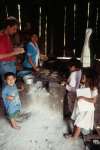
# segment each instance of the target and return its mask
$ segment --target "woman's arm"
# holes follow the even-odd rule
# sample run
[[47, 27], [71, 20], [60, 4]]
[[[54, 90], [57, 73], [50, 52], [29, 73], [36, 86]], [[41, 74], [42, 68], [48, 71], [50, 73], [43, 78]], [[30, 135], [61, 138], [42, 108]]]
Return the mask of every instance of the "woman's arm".
[[28, 56], [29, 60], [28, 58], [30, 64], [32, 65], [33, 69], [33, 70], [38, 71], [38, 69], [34, 63], [33, 64], [32, 57], [30, 56]]
[[22, 48], [15, 48], [13, 52], [6, 54], [0, 54], [0, 59], [8, 57], [11, 57], [16, 55], [23, 54], [24, 53], [24, 49]]

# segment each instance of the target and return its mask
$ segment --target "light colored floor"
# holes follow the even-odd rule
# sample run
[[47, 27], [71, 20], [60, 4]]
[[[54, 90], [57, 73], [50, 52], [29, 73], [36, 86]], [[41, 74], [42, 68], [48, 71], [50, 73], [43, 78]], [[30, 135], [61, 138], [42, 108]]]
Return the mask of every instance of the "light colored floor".
[[20, 130], [16, 130], [10, 127], [9, 123], [8, 122], [4, 117], [5, 116], [1, 115], [0, 120], [0, 150], [84, 150], [84, 144], [82, 139], [79, 139], [73, 142], [71, 140], [63, 138], [63, 133], [67, 131], [68, 131], [66, 123], [63, 121], [62, 112], [64, 90], [60, 85], [55, 83], [50, 85], [50, 91], [49, 93], [45, 90], [46, 89], [40, 88], [36, 85], [33, 86], [35, 87], [31, 89], [27, 92], [29, 93], [24, 93], [22, 97], [22, 103], [23, 107], [22, 111], [23, 111], [30, 114], [30, 116], [22, 119], [22, 122], [19, 123], [21, 127], [21, 129]]

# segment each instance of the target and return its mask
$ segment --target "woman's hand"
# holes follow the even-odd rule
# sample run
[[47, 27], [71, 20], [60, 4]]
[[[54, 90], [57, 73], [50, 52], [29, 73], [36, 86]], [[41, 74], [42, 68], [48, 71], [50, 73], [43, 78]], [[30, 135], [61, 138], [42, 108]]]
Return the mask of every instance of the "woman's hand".
[[15, 55], [22, 54], [25, 52], [24, 49], [25, 48], [16, 48], [15, 47], [14, 52]]
[[6, 54], [0, 54], [0, 59], [10, 57], [14, 56], [13, 57], [16, 55], [23, 54], [24, 53], [24, 49], [22, 48], [15, 48], [13, 52]]

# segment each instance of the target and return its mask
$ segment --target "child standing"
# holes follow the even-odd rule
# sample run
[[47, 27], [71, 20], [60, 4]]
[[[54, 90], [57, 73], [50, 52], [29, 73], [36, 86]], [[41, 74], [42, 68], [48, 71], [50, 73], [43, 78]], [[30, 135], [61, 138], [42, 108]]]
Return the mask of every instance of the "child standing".
[[[90, 69], [85, 71], [83, 75], [82, 82], [84, 85], [84, 87], [80, 88], [80, 93], [77, 95], [81, 95], [77, 97], [77, 100], [75, 104], [72, 116], [71, 117], [73, 121], [74, 119], [74, 130], [72, 135], [72, 139], [74, 139], [78, 138], [81, 132], [84, 134], [89, 133], [92, 129], [93, 131], [94, 119], [94, 109], [95, 111], [94, 104], [96, 103], [97, 95], [98, 97], [97, 83], [97, 79], [95, 75], [95, 74], [92, 73]], [[81, 90], [84, 90], [85, 88], [85, 92], [82, 96], [82, 94]], [[88, 95], [89, 93], [89, 89], [90, 91], [90, 95]], [[86, 102], [88, 102], [88, 106], [87, 104]]]
[[21, 102], [19, 96], [18, 90], [15, 83], [16, 79], [16, 77], [14, 73], [9, 72], [5, 74], [5, 80], [6, 84], [4, 88], [2, 90], [2, 96], [4, 104], [5, 109], [10, 122], [11, 126], [16, 129], [20, 129], [20, 126], [17, 125], [16, 119], [16, 115], [20, 112], [21, 108]]
[[79, 88], [80, 81], [82, 72], [81, 69], [81, 65], [80, 61], [76, 60], [77, 59], [74, 59], [70, 60], [68, 67], [70, 72], [70, 74], [68, 80], [67, 78], [66, 91], [66, 98], [64, 100], [64, 107], [63, 114], [64, 112], [63, 116], [64, 114], [64, 119], [66, 119], [66, 117], [70, 117], [71, 114], [73, 110], [74, 106], [74, 104], [76, 96], [76, 89]]

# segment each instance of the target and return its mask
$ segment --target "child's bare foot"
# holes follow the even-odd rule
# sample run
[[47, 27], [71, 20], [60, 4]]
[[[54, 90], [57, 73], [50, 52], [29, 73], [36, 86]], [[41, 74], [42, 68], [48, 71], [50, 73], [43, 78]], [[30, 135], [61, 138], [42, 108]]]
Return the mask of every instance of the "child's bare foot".
[[75, 144], [77, 142], [78, 138], [71, 136], [70, 136], [66, 139], [68, 143], [69, 142], [71, 144]]
[[17, 125], [15, 126], [11, 126], [15, 129], [21, 129], [21, 127]]
[[18, 125], [17, 124], [15, 119], [13, 117], [10, 121], [12, 128], [16, 129], [20, 129], [21, 127]]
[[75, 137], [71, 136], [72, 137], [68, 137], [72, 140], [77, 140], [78, 138], [79, 137]]
[[72, 136], [67, 139], [70, 140], [71, 143], [73, 143], [80, 139], [81, 138], [77, 137]]
[[67, 133], [65, 133], [63, 134], [64, 138], [68, 138], [72, 137], [72, 135]]

